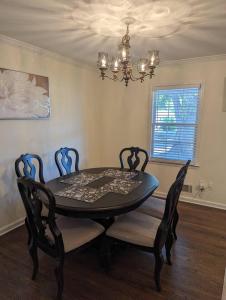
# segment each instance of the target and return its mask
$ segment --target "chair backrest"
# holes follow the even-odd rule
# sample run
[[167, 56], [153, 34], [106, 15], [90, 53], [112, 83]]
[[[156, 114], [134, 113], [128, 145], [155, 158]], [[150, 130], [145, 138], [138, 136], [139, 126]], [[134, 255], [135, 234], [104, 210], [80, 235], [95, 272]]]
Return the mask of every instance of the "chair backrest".
[[166, 241], [169, 229], [172, 224], [174, 215], [180, 195], [185, 177], [187, 173], [183, 173], [180, 177], [177, 178], [171, 186], [169, 190], [167, 195], [165, 209], [163, 217], [161, 222], [159, 226], [155, 241], [156, 245], [157, 246], [161, 248], [163, 247]]
[[[123, 169], [124, 167], [123, 156], [128, 153], [127, 159], [127, 163], [129, 167], [130, 170], [132, 171], [136, 170], [140, 165], [140, 171], [145, 171], [145, 169], [149, 160], [149, 157], [147, 151], [138, 147], [130, 147], [122, 149], [119, 155], [121, 168]], [[144, 156], [143, 163], [142, 162], [140, 157], [139, 156], [141, 153], [142, 155], [140, 156]]]
[[164, 212], [163, 219], [166, 223], [170, 225], [172, 222], [172, 221], [176, 207], [177, 207], [178, 202], [182, 188], [183, 184], [186, 174], [182, 174], [179, 178], [177, 178], [170, 188], [167, 195], [166, 202], [165, 210]]
[[[43, 173], [43, 164], [42, 160], [40, 156], [36, 154], [30, 154], [26, 153], [28, 154], [22, 154], [15, 162], [15, 170], [17, 177], [24, 177], [24, 176], [31, 179], [36, 180], [36, 176], [38, 173], [38, 179], [41, 183], [45, 183]], [[37, 166], [39, 170], [37, 171]]]
[[186, 176], [188, 169], [188, 168], [190, 164], [191, 160], [188, 160], [184, 166], [182, 166], [177, 175], [176, 178], [177, 179], [182, 176], [183, 177], [183, 181], [181, 187], [181, 191], [179, 192], [181, 192], [183, 187]]
[[188, 160], [184, 166], [182, 166], [177, 175], [176, 179], [180, 177], [181, 175], [185, 173], [184, 180], [187, 173], [188, 168], [191, 162], [191, 160]]
[[[27, 218], [28, 224], [31, 234], [31, 241], [41, 248], [44, 251], [51, 255], [55, 255], [60, 253], [64, 253], [64, 248], [63, 241], [61, 233], [56, 224], [55, 219], [55, 200], [54, 196], [50, 190], [43, 184], [35, 181], [26, 177], [22, 177], [17, 179], [18, 188], [26, 211]], [[48, 213], [43, 216], [43, 205], [47, 209]]]
[[79, 162], [79, 154], [77, 150], [73, 148], [63, 147], [65, 148], [61, 148], [55, 152], [55, 161], [59, 171], [61, 177], [62, 176], [68, 174], [69, 174], [73, 171], [72, 168], [72, 162], [73, 162], [72, 158], [69, 154], [69, 152], [70, 152], [74, 153], [75, 157], [75, 171], [79, 171], [79, 166], [78, 168]]

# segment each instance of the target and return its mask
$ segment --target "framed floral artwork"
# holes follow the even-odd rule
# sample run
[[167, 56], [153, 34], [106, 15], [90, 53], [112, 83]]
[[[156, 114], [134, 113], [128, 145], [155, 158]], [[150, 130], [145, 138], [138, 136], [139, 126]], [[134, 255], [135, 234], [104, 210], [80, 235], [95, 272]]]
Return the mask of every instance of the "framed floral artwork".
[[48, 77], [46, 77], [18, 71], [0, 68], [0, 119], [46, 119], [50, 117], [50, 109], [49, 86], [49, 82]]

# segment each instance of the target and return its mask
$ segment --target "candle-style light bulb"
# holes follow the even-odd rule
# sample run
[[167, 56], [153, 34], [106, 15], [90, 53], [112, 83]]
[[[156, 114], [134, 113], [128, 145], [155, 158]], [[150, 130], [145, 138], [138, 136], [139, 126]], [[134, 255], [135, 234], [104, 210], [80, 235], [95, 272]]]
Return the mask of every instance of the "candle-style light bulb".
[[145, 63], [141, 64], [141, 71], [144, 72], [145, 70], [145, 64], [143, 64]]
[[159, 63], [160, 62], [159, 55], [159, 51], [157, 50], [153, 50], [148, 52], [149, 54], [149, 67], [156, 67]]
[[123, 44], [120, 48], [120, 57], [122, 62], [127, 62], [129, 59], [129, 49], [124, 45]]
[[112, 60], [111, 68], [112, 72], [117, 73], [120, 69], [120, 59], [117, 57], [113, 57]]
[[104, 56], [101, 61], [101, 67], [104, 67], [105, 69], [106, 65], [106, 57]]
[[138, 71], [140, 74], [144, 74], [146, 73], [146, 69], [148, 64], [148, 60], [144, 58], [143, 58], [139, 60], [137, 66]]
[[102, 69], [107, 70], [108, 68], [108, 54], [104, 52], [99, 52], [98, 55], [98, 60], [97, 65], [99, 69]]

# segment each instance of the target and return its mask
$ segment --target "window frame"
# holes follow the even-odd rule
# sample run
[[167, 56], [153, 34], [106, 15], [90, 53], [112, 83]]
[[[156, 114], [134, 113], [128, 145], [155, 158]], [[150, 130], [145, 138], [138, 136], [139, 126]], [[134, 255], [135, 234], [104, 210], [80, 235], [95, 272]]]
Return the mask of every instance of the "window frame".
[[161, 158], [156, 158], [152, 157], [152, 152], [153, 130], [152, 126], [153, 122], [152, 123], [153, 113], [153, 106], [154, 94], [156, 90], [171, 89], [194, 88], [194, 87], [199, 88], [199, 101], [197, 109], [197, 113], [196, 134], [196, 147], [194, 155], [194, 159], [192, 160], [190, 165], [195, 167], [199, 167], [200, 166], [199, 161], [200, 131], [201, 123], [200, 125], [201, 113], [202, 102], [204, 88], [203, 87], [203, 83], [199, 82], [199, 83], [195, 82], [197, 83], [186, 84], [182, 84], [164, 85], [153, 86], [150, 90], [151, 97], [150, 98], [149, 120], [149, 161], [155, 163], [165, 164], [170, 165], [182, 165], [186, 162], [182, 160], [173, 160]]

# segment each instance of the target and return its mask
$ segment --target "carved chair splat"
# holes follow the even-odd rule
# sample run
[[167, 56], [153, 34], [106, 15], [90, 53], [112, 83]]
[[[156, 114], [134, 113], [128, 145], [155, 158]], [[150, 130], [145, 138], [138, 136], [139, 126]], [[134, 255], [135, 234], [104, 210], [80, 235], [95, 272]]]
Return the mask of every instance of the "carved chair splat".
[[[127, 158], [127, 163], [129, 167], [130, 170], [132, 171], [136, 170], [141, 164], [140, 170], [143, 171], [145, 171], [145, 169], [149, 160], [149, 157], [147, 151], [138, 147], [130, 147], [126, 148], [123, 148], [120, 152], [119, 156], [121, 168], [123, 169], [125, 166], [123, 160], [123, 156], [128, 152], [129, 154]], [[142, 152], [144, 156], [144, 161], [142, 165], [141, 163], [141, 159], [139, 156]]]
[[78, 168], [79, 162], [79, 154], [77, 150], [73, 148], [63, 147], [56, 151], [55, 156], [55, 161], [60, 174], [60, 176], [62, 176], [66, 174], [71, 174], [69, 173], [73, 172], [72, 167], [72, 162], [73, 162], [72, 158], [69, 153], [72, 152], [74, 153], [75, 157], [75, 165], [74, 169], [75, 171], [79, 171], [79, 166]]
[[[28, 154], [22, 154], [15, 162], [15, 171], [18, 178], [24, 176], [31, 179], [36, 180], [37, 171], [36, 166], [34, 162], [36, 161], [38, 165], [38, 179], [41, 183], [45, 183], [44, 177], [43, 174], [43, 164], [42, 160], [40, 156], [36, 154], [32, 154], [26, 153]], [[24, 165], [23, 166], [22, 172], [20, 166], [20, 165]]]

